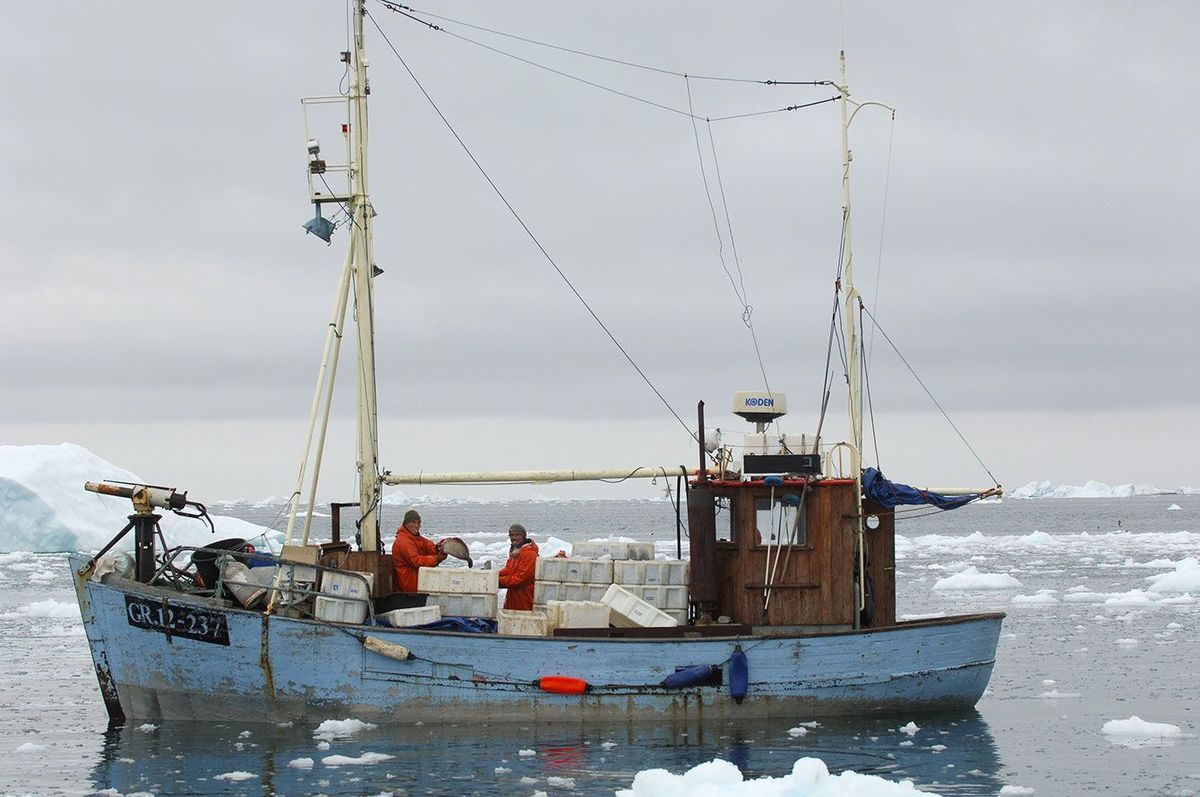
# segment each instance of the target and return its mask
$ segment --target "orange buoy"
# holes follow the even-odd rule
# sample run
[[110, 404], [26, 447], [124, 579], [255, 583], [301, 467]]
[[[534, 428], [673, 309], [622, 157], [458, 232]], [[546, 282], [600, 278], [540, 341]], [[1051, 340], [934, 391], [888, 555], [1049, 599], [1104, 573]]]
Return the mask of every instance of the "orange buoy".
[[556, 675], [540, 677], [537, 685], [544, 691], [559, 694], [573, 695], [582, 694], [589, 688], [587, 682], [579, 678]]

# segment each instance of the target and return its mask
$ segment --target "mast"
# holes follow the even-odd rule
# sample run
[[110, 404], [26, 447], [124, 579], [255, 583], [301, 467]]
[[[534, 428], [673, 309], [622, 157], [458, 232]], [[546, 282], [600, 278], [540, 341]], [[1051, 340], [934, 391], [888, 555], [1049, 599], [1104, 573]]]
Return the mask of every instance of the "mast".
[[358, 347], [358, 444], [357, 475], [359, 483], [360, 528], [360, 546], [362, 550], [378, 551], [378, 507], [381, 488], [379, 479], [377, 405], [374, 346], [373, 284], [374, 274], [372, 220], [374, 213], [369, 201], [367, 173], [368, 151], [368, 123], [367, 98], [369, 94], [363, 27], [366, 0], [352, 0], [353, 32], [353, 78], [350, 88], [350, 130], [353, 161], [351, 172], [351, 196], [348, 207], [353, 221], [351, 246]]
[[[840, 51], [841, 82], [838, 88], [841, 96], [841, 136], [843, 163], [842, 187], [843, 201], [843, 238], [842, 243], [845, 265], [843, 277], [843, 286], [845, 290], [844, 322], [848, 361], [850, 435], [852, 444], [851, 471], [857, 478], [861, 471], [862, 421], [861, 417], [859, 349], [856, 317], [859, 294], [854, 284], [851, 226], [850, 173], [851, 155], [848, 140], [850, 117], [848, 113], [849, 93], [846, 77], [845, 52]], [[858, 496], [861, 504], [861, 483]]]

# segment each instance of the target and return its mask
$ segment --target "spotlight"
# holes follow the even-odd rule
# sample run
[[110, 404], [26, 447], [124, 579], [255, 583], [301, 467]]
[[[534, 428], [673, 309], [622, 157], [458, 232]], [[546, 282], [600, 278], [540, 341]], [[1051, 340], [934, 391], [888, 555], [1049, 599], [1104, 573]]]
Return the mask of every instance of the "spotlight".
[[331, 243], [331, 238], [335, 228], [332, 222], [322, 217], [320, 204], [316, 202], [315, 207], [316, 215], [304, 224], [303, 228], [306, 232], [314, 235], [323, 240], [327, 243]]

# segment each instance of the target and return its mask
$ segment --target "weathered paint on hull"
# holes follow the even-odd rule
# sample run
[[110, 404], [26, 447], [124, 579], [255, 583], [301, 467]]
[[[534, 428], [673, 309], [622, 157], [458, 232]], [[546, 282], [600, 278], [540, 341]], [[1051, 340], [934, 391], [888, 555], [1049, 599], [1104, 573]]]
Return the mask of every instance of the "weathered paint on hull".
[[[483, 717], [490, 721], [603, 722], [637, 719], [690, 720], [845, 715], [968, 709], [977, 702], [989, 680], [1003, 614], [979, 615], [899, 625], [889, 629], [811, 636], [663, 639], [535, 638], [342, 626], [222, 608], [229, 626], [228, 647], [133, 626], [126, 615], [126, 593], [213, 609], [206, 601], [127, 582], [107, 584], [76, 582], [85, 626], [100, 680], [111, 685], [121, 712], [128, 718], [280, 722], [356, 717], [377, 722], [431, 721]], [[656, 685], [679, 665], [724, 664], [738, 643], [749, 657], [750, 693], [740, 705], [730, 698], [727, 685], [669, 690]], [[593, 688], [582, 696], [555, 695], [534, 686], [542, 675], [565, 675], [585, 679]], [[410, 648], [414, 657], [402, 662], [366, 649], [354, 634], [363, 633]]]

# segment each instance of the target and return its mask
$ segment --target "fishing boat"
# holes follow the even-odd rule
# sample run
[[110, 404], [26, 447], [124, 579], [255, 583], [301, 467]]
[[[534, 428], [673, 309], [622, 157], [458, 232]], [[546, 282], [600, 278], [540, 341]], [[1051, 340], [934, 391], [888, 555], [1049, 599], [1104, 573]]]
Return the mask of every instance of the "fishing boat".
[[[846, 265], [840, 284], [848, 367], [850, 431], [846, 440], [825, 444], [818, 421], [816, 435], [790, 436], [768, 431], [786, 412], [786, 397], [771, 390], [736, 393], [733, 410], [755, 426], [738, 453], [705, 430], [703, 401], [697, 404], [695, 466], [395, 474], [382, 467], [377, 442], [373, 281], [373, 210], [367, 190], [367, 63], [364, 46], [365, 0], [352, 0], [352, 49], [341, 54], [350, 79], [347, 93], [307, 99], [305, 108], [332, 106], [344, 110], [345, 163], [328, 162], [316, 137], [307, 136], [310, 197], [317, 210], [305, 229], [328, 242], [335, 226], [321, 211], [342, 212], [350, 240], [324, 350], [282, 550], [250, 552], [238, 539], [200, 548], [168, 545], [157, 523], [163, 511], [205, 520], [206, 508], [179, 489], [146, 484], [89, 483], [86, 489], [132, 502], [129, 524], [97, 555], [71, 557], [75, 588], [104, 703], [112, 719], [277, 722], [352, 716], [374, 722], [457, 720], [568, 722], [760, 718], [965, 710], [975, 705], [989, 682], [1004, 614], [990, 613], [905, 621], [896, 618], [895, 506], [929, 502], [950, 509], [1000, 489], [920, 490], [893, 483], [862, 463], [858, 301], [849, 254], [849, 222], [843, 222]], [[376, 622], [393, 590], [391, 555], [382, 546], [378, 516], [384, 485], [549, 482], [612, 478], [675, 478], [680, 484], [676, 529], [680, 556], [687, 538], [686, 611], [669, 623], [566, 626], [536, 637], [470, 622], [430, 627], [389, 627]], [[357, 339], [359, 485], [356, 550], [338, 538], [320, 547], [308, 544], [333, 382], [350, 301]], [[853, 118], [843, 59], [840, 83], [829, 81], [841, 100], [844, 213], [849, 211], [849, 124]], [[334, 582], [343, 585], [356, 616], [333, 617], [312, 609]], [[129, 568], [106, 567], [107, 551], [131, 532], [135, 540]]]

